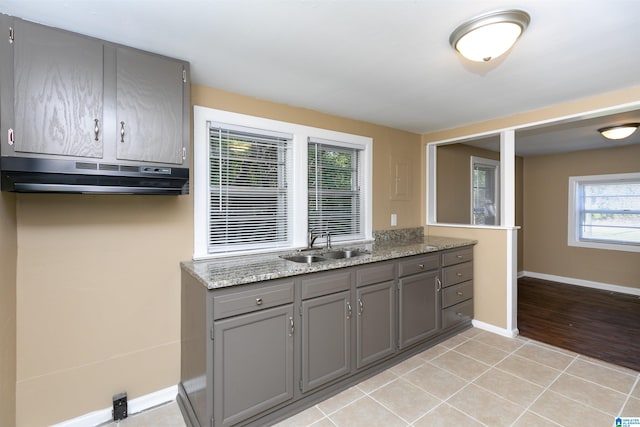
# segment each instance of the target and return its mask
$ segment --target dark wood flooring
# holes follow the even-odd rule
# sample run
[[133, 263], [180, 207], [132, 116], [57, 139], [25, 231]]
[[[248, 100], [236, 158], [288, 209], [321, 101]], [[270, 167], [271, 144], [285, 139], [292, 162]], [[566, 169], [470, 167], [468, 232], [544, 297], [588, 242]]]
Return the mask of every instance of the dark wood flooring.
[[637, 296], [524, 277], [518, 280], [518, 329], [522, 336], [635, 370], [640, 372], [640, 297]]

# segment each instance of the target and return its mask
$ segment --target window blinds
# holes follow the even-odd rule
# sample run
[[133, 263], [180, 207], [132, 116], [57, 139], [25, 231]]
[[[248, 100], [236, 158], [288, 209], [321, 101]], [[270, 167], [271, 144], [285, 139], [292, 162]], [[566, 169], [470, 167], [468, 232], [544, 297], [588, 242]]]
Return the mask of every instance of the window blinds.
[[289, 151], [292, 136], [275, 132], [209, 123], [210, 160], [209, 205], [209, 224], [208, 249], [209, 253], [253, 249], [285, 245], [289, 242], [288, 209]]
[[308, 145], [308, 219], [309, 229], [313, 229], [317, 233], [323, 233], [330, 232], [333, 237], [348, 239], [363, 238], [364, 234], [362, 229], [361, 186], [362, 173], [361, 160], [362, 147], [319, 139], [309, 138]]

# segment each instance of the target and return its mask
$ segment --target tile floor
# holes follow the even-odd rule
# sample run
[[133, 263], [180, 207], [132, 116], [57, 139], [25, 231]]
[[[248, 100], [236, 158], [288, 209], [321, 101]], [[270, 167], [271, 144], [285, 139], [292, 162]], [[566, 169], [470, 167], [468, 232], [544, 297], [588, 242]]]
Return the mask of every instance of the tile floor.
[[[607, 427], [613, 425], [615, 416], [640, 417], [640, 373], [520, 337], [510, 339], [476, 329], [470, 329], [278, 424], [277, 427], [361, 427], [391, 427], [482, 426], [547, 427], [556, 426]], [[116, 425], [124, 427], [184, 427], [184, 423], [176, 403], [172, 403], [132, 416]]]

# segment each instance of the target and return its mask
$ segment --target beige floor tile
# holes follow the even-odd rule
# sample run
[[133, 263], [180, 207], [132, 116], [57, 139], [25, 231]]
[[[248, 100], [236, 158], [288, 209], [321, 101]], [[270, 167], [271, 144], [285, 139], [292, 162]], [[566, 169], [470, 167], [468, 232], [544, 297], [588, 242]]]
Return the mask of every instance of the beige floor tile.
[[607, 427], [613, 425], [613, 419], [611, 416], [585, 405], [572, 400], [554, 392], [547, 390], [543, 394], [529, 409], [539, 415], [549, 419], [563, 426], [600, 427]]
[[441, 343], [444, 346], [451, 349], [454, 348], [459, 345], [468, 340], [469, 338], [466, 337], [461, 335], [456, 335]]
[[469, 338], [472, 338], [476, 336], [485, 332], [481, 329], [473, 327], [471, 328], [466, 330], [460, 333], [459, 335]]
[[425, 363], [425, 360], [417, 356], [414, 356], [388, 369], [391, 370], [390, 371], [399, 376], [403, 375], [408, 372], [421, 366]]
[[540, 346], [529, 342], [517, 350], [514, 354], [518, 355], [559, 370], [564, 370], [575, 358], [551, 349]]
[[324, 414], [329, 415], [359, 399], [366, 395], [356, 385], [316, 405]]
[[446, 370], [466, 380], [471, 381], [490, 369], [490, 366], [475, 360], [462, 354], [453, 351], [447, 353], [432, 360], [430, 363], [438, 367]]
[[489, 371], [474, 381], [475, 384], [484, 388], [514, 403], [524, 407], [528, 407], [544, 390], [542, 387], [495, 368]]
[[635, 399], [637, 398], [630, 397], [626, 403], [623, 409], [620, 414], [621, 416], [626, 417], [640, 417], [640, 399]]
[[512, 427], [557, 427], [560, 425], [531, 412], [525, 412], [513, 425]]
[[468, 382], [444, 370], [427, 363], [421, 367], [406, 374], [403, 378], [427, 392], [441, 399], [446, 399], [464, 387]]
[[327, 417], [324, 418], [310, 425], [309, 427], [335, 427], [335, 424]]
[[330, 420], [335, 423], [338, 427], [354, 427], [354, 425], [373, 427], [406, 427], [407, 423], [402, 420], [380, 404], [367, 396], [358, 400], [329, 416]]
[[549, 388], [551, 390], [571, 399], [614, 416], [619, 413], [628, 395], [616, 391], [565, 373], [560, 376]]
[[636, 383], [635, 387], [630, 395], [638, 399], [640, 399], [640, 375], [638, 376], [638, 380]]
[[416, 355], [426, 361], [429, 361], [451, 350], [447, 347], [441, 344], [435, 346], [428, 349]]
[[314, 406], [303, 411], [281, 422], [274, 425], [276, 427], [299, 427], [308, 426], [326, 417], [316, 406]]
[[579, 359], [595, 364], [603, 366], [613, 370], [633, 376], [640, 374], [640, 371], [636, 371], [632, 369], [606, 362], [602, 360], [582, 355], [578, 355]]
[[414, 423], [414, 427], [456, 427], [460, 426], [469, 427], [482, 427], [482, 424], [459, 411], [449, 405], [443, 403], [439, 406], [424, 416]]
[[549, 385], [557, 378], [561, 371], [549, 367], [516, 355], [511, 355], [496, 365], [496, 367], [507, 372], [544, 387]]
[[578, 358], [567, 368], [566, 372], [574, 375], [613, 389], [623, 393], [629, 393], [635, 382], [636, 376], [614, 369], [607, 365], [596, 363]]
[[398, 375], [397, 375], [388, 369], [368, 379], [357, 384], [357, 387], [365, 393], [369, 393], [398, 378]]
[[510, 426], [520, 415], [523, 412], [524, 408], [491, 393], [484, 389], [472, 384], [471, 384], [447, 400], [447, 403], [468, 415], [489, 426], [494, 427]]
[[516, 350], [525, 344], [527, 342], [525, 340], [517, 338], [509, 338], [505, 337], [495, 334], [486, 332], [486, 333], [477, 335], [477, 336], [472, 338], [472, 339], [497, 348], [503, 351], [510, 353]]
[[399, 379], [375, 391], [370, 396], [407, 422], [412, 423], [442, 402], [439, 399], [414, 385], [403, 379]]
[[456, 347], [454, 351], [463, 354], [481, 362], [491, 365], [496, 364], [510, 354], [495, 347], [484, 344], [481, 341], [470, 340]]
[[118, 423], [113, 423], [107, 424], [107, 426], [132, 427], [181, 427], [186, 426], [179, 408], [176, 401], [163, 405], [132, 415]]
[[530, 343], [561, 353], [574, 358], [578, 356], [578, 354], [572, 351], [565, 349], [557, 347], [538, 341], [533, 340], [529, 340], [529, 344]]

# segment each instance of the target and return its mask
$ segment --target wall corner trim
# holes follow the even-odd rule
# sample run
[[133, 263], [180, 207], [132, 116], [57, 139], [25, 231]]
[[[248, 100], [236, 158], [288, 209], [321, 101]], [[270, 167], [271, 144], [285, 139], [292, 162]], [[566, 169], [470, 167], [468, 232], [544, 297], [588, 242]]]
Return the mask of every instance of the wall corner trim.
[[[178, 392], [178, 386], [174, 385], [158, 391], [132, 399], [128, 403], [128, 414], [132, 415], [154, 407], [163, 404], [174, 401]], [[51, 426], [52, 427], [85, 427], [89, 425], [97, 425], [112, 421], [112, 407], [95, 411], [80, 416]]]
[[544, 280], [591, 288], [608, 291], [633, 295], [640, 296], [640, 288], [635, 288], [631, 287], [586, 280], [559, 276], [534, 272], [522, 271], [520, 277], [524, 276]]
[[498, 327], [494, 325], [487, 323], [474, 319], [472, 321], [472, 325], [477, 328], [509, 338], [514, 338], [520, 334], [517, 328], [510, 330], [503, 328]]

